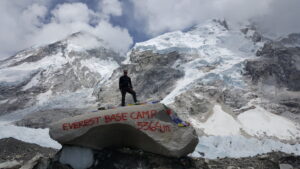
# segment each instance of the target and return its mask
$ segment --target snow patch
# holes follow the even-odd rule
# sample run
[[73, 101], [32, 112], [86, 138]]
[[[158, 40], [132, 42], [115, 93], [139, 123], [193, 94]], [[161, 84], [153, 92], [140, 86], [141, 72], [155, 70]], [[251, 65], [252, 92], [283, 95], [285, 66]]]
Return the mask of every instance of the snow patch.
[[49, 90], [47, 92], [39, 94], [36, 99], [38, 100], [38, 103], [36, 103], [40, 105], [44, 104], [48, 102], [52, 96], [52, 92], [53, 91]]
[[101, 75], [102, 79], [101, 81], [104, 80], [106, 80], [112, 75], [113, 71], [114, 70], [119, 67], [118, 63], [114, 61], [110, 60], [101, 60], [96, 58], [92, 58], [90, 59], [82, 60], [80, 61], [81, 65], [86, 67], [90, 70]]
[[65, 93], [64, 93], [60, 95], [52, 95], [52, 94], [51, 90], [48, 91], [39, 95], [38, 94], [37, 100], [38, 98], [38, 104], [35, 105], [24, 109], [18, 110], [6, 115], [0, 116], [0, 120], [8, 121], [12, 122], [20, 120], [25, 116], [31, 113], [44, 110], [51, 109], [67, 109], [69, 108], [74, 109], [78, 108], [79, 109], [83, 108], [96, 106], [96, 97], [92, 96], [93, 90], [94, 89], [83, 89], [75, 92]]
[[199, 122], [196, 118], [192, 117], [189, 119], [195, 128], [204, 132], [205, 134], [215, 136], [224, 136], [243, 135], [244, 132], [248, 136], [256, 137], [261, 138], [268, 138], [272, 137], [276, 138], [280, 140], [290, 141], [294, 141], [299, 140], [300, 133], [300, 129], [299, 125], [292, 121], [286, 118], [269, 112], [262, 108], [258, 106], [254, 109], [248, 110], [238, 115], [236, 118], [223, 110], [221, 106], [217, 104], [213, 107], [213, 111], [211, 116], [204, 122]]
[[242, 129], [249, 134], [253, 136], [258, 136], [256, 137], [262, 138], [266, 136], [269, 137], [276, 137], [283, 140], [294, 140], [299, 139], [300, 135], [300, 126], [293, 122], [285, 118], [278, 115], [273, 114], [258, 106], [255, 107], [257, 108], [249, 110], [239, 115], [238, 118], [242, 125]]
[[0, 103], [0, 104], [4, 104], [8, 102], [10, 100], [6, 99], [5, 100], [1, 100]]
[[40, 76], [40, 73], [38, 74], [31, 78], [33, 79], [29, 80], [31, 81], [27, 83], [22, 89], [22, 91], [28, 90], [29, 89], [33, 87], [38, 85]]
[[0, 70], [0, 82], [10, 84], [14, 84], [12, 83], [18, 84], [24, 81], [25, 81], [30, 78], [30, 77], [33, 72], [32, 70], [17, 70], [10, 68], [12, 69], [4, 69]]
[[4, 83], [15, 84], [13, 83], [18, 84], [30, 79], [30, 77], [38, 71], [41, 70], [46, 70], [48, 69], [55, 70], [62, 67], [63, 65], [67, 63], [66, 58], [62, 57], [62, 53], [58, 53], [58, 54], [47, 57], [45, 57], [42, 59], [36, 62], [26, 62], [21, 64], [17, 66], [0, 69], [0, 82]]
[[194, 152], [189, 156], [196, 157], [202, 157], [212, 159], [222, 158], [227, 157], [236, 158], [254, 156], [260, 154], [268, 153], [274, 151], [279, 152], [277, 151], [284, 152], [290, 154], [294, 153], [296, 155], [300, 155], [300, 144], [293, 145], [282, 143], [282, 142], [270, 139], [265, 139], [249, 138], [239, 135], [234, 136], [205, 136], [199, 137], [199, 143]]
[[199, 142], [194, 153], [190, 156], [199, 157], [211, 158], [213, 159], [226, 157], [230, 157], [234, 158], [254, 156], [259, 154], [268, 153], [274, 151], [279, 151], [291, 154], [292, 153], [300, 156], [300, 146], [299, 142], [300, 130], [299, 125], [281, 116], [273, 114], [258, 106], [254, 109], [248, 110], [235, 117], [224, 111], [221, 106], [217, 104], [213, 108], [212, 114], [205, 122], [201, 122], [194, 117], [190, 117], [190, 122], [196, 129], [204, 132], [207, 136], [203, 136], [199, 137]]
[[49, 130], [48, 128], [44, 129], [36, 129], [24, 127], [16, 126], [3, 121], [0, 121], [0, 139], [12, 137], [19, 140], [30, 143], [34, 143], [44, 147], [48, 147], [58, 149], [62, 148], [61, 147], [61, 145], [57, 142], [51, 139], [49, 135]]
[[240, 135], [240, 124], [232, 116], [227, 113], [223, 111], [220, 105], [215, 105], [213, 108], [213, 112], [211, 116], [208, 118], [206, 122], [202, 123], [197, 120], [193, 118], [190, 118], [191, 122], [195, 128], [197, 128], [203, 130], [206, 134], [210, 135], [223, 136]]
[[188, 32], [177, 31], [164, 34], [152, 39], [145, 42], [137, 43], [133, 48], [139, 51], [153, 50], [159, 52], [169, 52], [171, 51], [167, 49], [177, 48], [175, 49], [190, 49], [201, 48], [205, 45], [215, 45], [219, 40], [214, 37], [223, 35], [227, 33], [226, 32], [222, 26], [217, 23], [209, 21], [197, 26], [192, 30]]

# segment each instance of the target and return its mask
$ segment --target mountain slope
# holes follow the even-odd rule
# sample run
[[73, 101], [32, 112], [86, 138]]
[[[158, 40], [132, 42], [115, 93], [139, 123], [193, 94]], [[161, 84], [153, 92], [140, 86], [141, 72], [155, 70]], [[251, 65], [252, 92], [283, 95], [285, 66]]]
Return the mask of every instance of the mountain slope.
[[97, 106], [96, 97], [92, 95], [94, 88], [97, 83], [106, 81], [112, 73], [113, 69], [117, 68], [123, 59], [120, 55], [108, 47], [105, 42], [87, 33], [81, 32], [69, 36], [65, 39], [49, 45], [38, 47], [34, 47], [20, 52], [14, 56], [0, 62], [0, 116], [0, 137], [15, 137], [24, 141], [30, 141], [41, 145], [55, 147], [60, 147], [60, 145], [49, 140], [48, 129], [33, 129], [22, 127], [18, 127], [11, 124], [13, 122], [19, 125], [37, 128], [42, 127], [46, 127], [53, 121], [83, 113], [92, 106]]
[[[257, 60], [256, 52], [264, 46], [266, 40], [253, 29], [244, 30], [244, 26], [238, 25], [228, 26], [225, 22], [209, 21], [199, 25], [185, 32], [179, 31], [167, 33], [141, 43], [136, 43], [124, 64], [113, 73], [110, 82], [106, 83], [99, 89], [98, 98], [101, 105], [109, 107], [120, 104], [120, 95], [117, 84], [123, 69], [129, 69], [129, 75], [132, 79], [134, 88], [140, 100], [160, 100], [175, 110], [181, 118], [191, 122], [200, 136], [199, 146], [193, 155], [200, 157], [203, 153], [205, 157], [212, 158], [230, 156], [235, 157], [246, 156], [273, 151], [282, 151], [299, 154], [299, 144], [292, 146], [285, 143], [299, 143], [300, 127], [299, 122], [280, 116], [281, 105], [268, 100], [271, 106], [264, 105], [267, 99], [260, 94], [258, 85], [252, 83], [252, 79], [247, 76], [246, 63], [253, 60]], [[258, 146], [263, 146], [262, 150], [252, 149]], [[128, 103], [132, 102], [130, 94], [127, 98]]]

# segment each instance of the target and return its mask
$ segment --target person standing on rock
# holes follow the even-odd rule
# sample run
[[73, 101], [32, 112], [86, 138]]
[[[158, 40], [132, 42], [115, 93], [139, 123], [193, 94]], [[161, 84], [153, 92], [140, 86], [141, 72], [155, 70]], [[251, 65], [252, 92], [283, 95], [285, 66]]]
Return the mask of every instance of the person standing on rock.
[[122, 96], [122, 106], [125, 106], [125, 97], [127, 92], [131, 94], [133, 97], [135, 103], [137, 103], [136, 94], [134, 90], [133, 89], [131, 81], [131, 78], [127, 76], [128, 72], [129, 71], [125, 70], [122, 72], [124, 73], [123, 76], [120, 77], [119, 82], [119, 88], [121, 92]]

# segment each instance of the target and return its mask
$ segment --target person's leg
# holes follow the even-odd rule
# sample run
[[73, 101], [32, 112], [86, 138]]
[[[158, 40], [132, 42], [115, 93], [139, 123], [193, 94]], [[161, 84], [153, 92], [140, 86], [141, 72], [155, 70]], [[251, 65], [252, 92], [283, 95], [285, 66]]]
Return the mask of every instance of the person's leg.
[[129, 92], [132, 96], [134, 100], [135, 103], [137, 103], [136, 94], [134, 90], [130, 89], [126, 92]]
[[122, 97], [121, 103], [123, 103], [120, 105], [125, 106], [125, 100], [126, 94], [126, 90], [122, 89], [121, 91]]

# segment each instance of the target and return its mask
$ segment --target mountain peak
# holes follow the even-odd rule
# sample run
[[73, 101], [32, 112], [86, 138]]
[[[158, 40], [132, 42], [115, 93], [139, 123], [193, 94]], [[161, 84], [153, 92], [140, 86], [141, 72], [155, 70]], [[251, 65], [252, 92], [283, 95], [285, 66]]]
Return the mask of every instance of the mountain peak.
[[64, 39], [58, 42], [61, 42], [66, 45], [69, 51], [73, 50], [74, 51], [78, 51], [89, 50], [97, 48], [105, 48], [109, 49], [109, 45], [101, 39], [90, 33], [81, 31], [79, 32], [77, 32], [70, 35]]
[[[89, 33], [85, 32], [77, 32], [69, 36], [64, 39], [48, 45], [27, 49], [4, 61], [0, 62], [0, 87], [6, 87], [1, 91], [0, 100], [5, 100], [0, 103], [0, 113], [6, 114], [16, 109], [22, 109], [26, 112], [34, 112], [55, 107], [56, 108], [73, 108], [82, 106], [84, 107], [96, 102], [92, 95], [93, 87], [100, 81], [104, 82], [108, 79], [114, 69], [118, 67], [122, 59], [120, 55], [109, 48], [104, 41]], [[14, 93], [20, 93], [16, 97]], [[73, 99], [74, 96], [81, 99]], [[72, 100], [70, 104], [68, 99]]]

